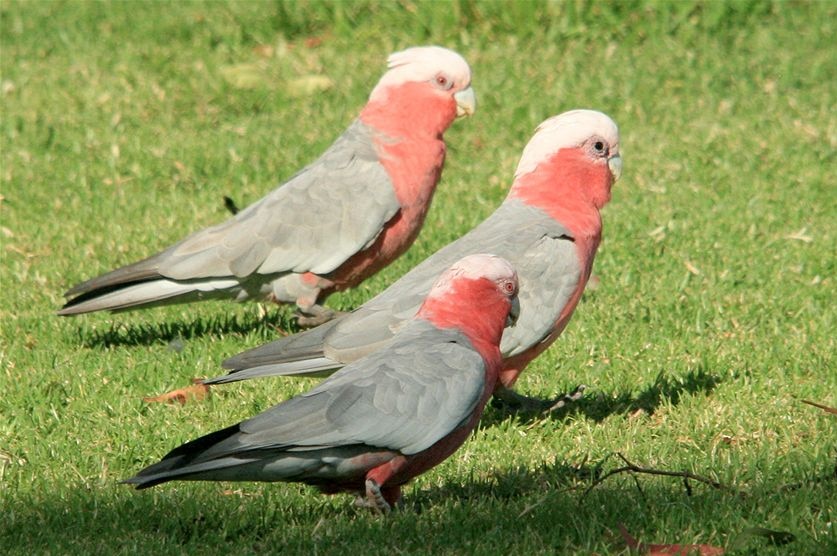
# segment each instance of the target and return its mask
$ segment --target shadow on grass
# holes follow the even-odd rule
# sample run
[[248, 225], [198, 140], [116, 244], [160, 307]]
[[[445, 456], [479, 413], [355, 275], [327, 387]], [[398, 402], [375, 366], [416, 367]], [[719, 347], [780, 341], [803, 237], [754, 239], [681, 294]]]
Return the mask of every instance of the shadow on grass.
[[[808, 507], [811, 497], [837, 495], [837, 481], [791, 492], [775, 487], [753, 489], [746, 498], [698, 485], [690, 493], [674, 478], [615, 476], [585, 495], [582, 494], [601, 470], [599, 464], [575, 466], [558, 463], [532, 468], [520, 467], [501, 469], [484, 476], [457, 478], [421, 488], [406, 487], [404, 507], [383, 519], [353, 507], [349, 496], [323, 497], [310, 488], [289, 485], [175, 484], [140, 493], [121, 486], [73, 489], [4, 509], [5, 530], [0, 524], [0, 540], [7, 550], [114, 553], [197, 552], [235, 542], [240, 552], [301, 553], [341, 553], [376, 548], [371, 553], [450, 553], [469, 546], [468, 553], [509, 553], [510, 549], [550, 550], [573, 549], [584, 553], [624, 547], [610, 535], [621, 522], [638, 537], [655, 542], [698, 542], [725, 544], [748, 523], [764, 523], [773, 507]], [[793, 548], [805, 554], [814, 540], [802, 534]]]
[[[638, 393], [628, 392], [606, 393], [588, 388], [582, 398], [548, 415], [554, 419], [562, 419], [569, 415], [578, 414], [595, 421], [600, 422], [615, 414], [628, 414], [641, 410], [652, 415], [662, 403], [677, 405], [683, 395], [691, 395], [701, 392], [708, 395], [721, 381], [719, 376], [708, 373], [702, 368], [690, 372], [684, 376], [667, 376], [660, 372], [652, 383]], [[481, 421], [482, 426], [496, 425], [514, 415], [524, 424], [544, 419], [543, 413], [521, 413], [500, 406], [486, 412]]]
[[722, 381], [719, 376], [708, 373], [701, 368], [689, 372], [684, 376], [668, 376], [661, 372], [657, 375], [653, 383], [635, 395], [630, 393], [621, 393], [609, 396], [605, 395], [597, 396], [594, 392], [589, 403], [584, 403], [579, 409], [585, 416], [598, 422], [614, 414], [631, 413], [640, 409], [652, 415], [663, 402], [674, 406], [679, 403], [683, 395], [693, 395], [699, 393], [709, 394]]
[[98, 349], [119, 346], [143, 346], [167, 342], [174, 342], [207, 336], [244, 335], [255, 329], [266, 329], [294, 333], [300, 330], [291, 311], [271, 308], [263, 317], [249, 313], [241, 316], [226, 314], [207, 318], [203, 317], [190, 321], [180, 321], [146, 324], [133, 324], [119, 323], [104, 331], [93, 331], [89, 336], [80, 331], [81, 343], [85, 348]]

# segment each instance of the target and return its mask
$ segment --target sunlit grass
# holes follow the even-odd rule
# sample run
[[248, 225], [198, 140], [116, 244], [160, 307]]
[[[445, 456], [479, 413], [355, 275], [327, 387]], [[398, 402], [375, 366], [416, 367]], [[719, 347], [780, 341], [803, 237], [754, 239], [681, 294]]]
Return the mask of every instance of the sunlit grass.
[[[615, 534], [620, 522], [643, 541], [726, 545], [742, 530], [755, 526], [791, 532], [797, 539], [785, 549], [750, 543], [760, 553], [823, 554], [835, 549], [837, 419], [797, 401], [802, 397], [837, 407], [835, 348], [835, 251], [837, 136], [837, 52], [832, 45], [837, 11], [831, 3], [738, 2], [482, 3], [372, 3], [1, 3], [0, 10], [1, 165], [0, 268], [0, 547], [13, 553], [174, 552], [263, 552], [610, 553], [625, 547]], [[215, 303], [68, 319], [54, 317], [64, 290], [81, 280], [152, 253], [195, 229], [225, 219], [224, 195], [245, 206], [317, 156], [354, 118], [393, 50], [427, 42], [456, 48], [471, 62], [479, 103], [477, 114], [448, 131], [449, 160], [424, 231], [411, 251], [362, 287], [329, 300], [337, 309], [354, 307], [488, 215], [504, 197], [521, 149], [541, 119], [574, 107], [607, 111], [621, 126], [625, 171], [604, 214], [606, 236], [594, 268], [600, 285], [587, 293], [564, 336], [526, 371], [518, 386], [525, 393], [547, 397], [587, 383], [587, 395], [575, 408], [552, 417], [515, 416], [490, 408], [477, 435], [449, 460], [405, 490], [406, 509], [382, 521], [352, 508], [348, 497], [324, 497], [295, 485], [172, 484], [139, 494], [117, 483], [181, 442], [236, 421], [310, 386], [311, 381], [269, 380], [218, 388], [205, 404], [145, 406], [140, 397], [185, 385], [192, 376], [216, 375], [220, 359], [271, 339], [290, 324], [287, 310]], [[676, 479], [616, 476], [582, 497], [594, 473], [619, 466], [614, 451], [641, 465], [708, 476], [745, 493], [743, 497], [693, 484], [691, 497]], [[300, 89], [309, 77], [327, 77], [333, 86], [310, 94]]]

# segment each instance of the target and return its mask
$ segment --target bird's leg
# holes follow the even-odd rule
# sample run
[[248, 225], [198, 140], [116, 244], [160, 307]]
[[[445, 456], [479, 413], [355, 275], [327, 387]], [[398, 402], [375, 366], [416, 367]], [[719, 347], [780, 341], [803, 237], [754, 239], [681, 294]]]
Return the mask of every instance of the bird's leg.
[[513, 390], [502, 385], [498, 385], [494, 392], [492, 403], [516, 412], [527, 413], [548, 413], [563, 408], [568, 404], [576, 401], [581, 398], [587, 385], [579, 385], [574, 391], [569, 394], [563, 394], [554, 399], [545, 400], [527, 396], [520, 394]]
[[388, 514], [391, 510], [391, 506], [390, 506], [376, 481], [372, 479], [367, 479], [365, 483], [366, 493], [366, 497], [362, 505], [372, 509], [381, 514]]
[[403, 504], [403, 499], [401, 493], [401, 487], [397, 485], [398, 486], [386, 486], [380, 490], [385, 500], [391, 508], [395, 509], [400, 508]]
[[294, 293], [297, 309], [297, 324], [301, 327], [312, 327], [321, 325], [341, 314], [322, 305], [321, 305], [335, 286], [334, 282], [313, 273], [309, 272], [297, 276]]

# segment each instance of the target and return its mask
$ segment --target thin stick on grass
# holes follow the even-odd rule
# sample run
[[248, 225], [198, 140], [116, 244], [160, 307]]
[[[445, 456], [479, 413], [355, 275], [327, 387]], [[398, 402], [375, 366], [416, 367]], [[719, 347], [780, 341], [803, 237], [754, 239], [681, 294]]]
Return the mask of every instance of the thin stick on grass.
[[744, 493], [733, 488], [721, 482], [686, 471], [671, 471], [651, 468], [641, 467], [631, 462], [622, 454], [618, 452], [614, 454], [624, 462], [624, 466], [612, 470], [595, 480], [595, 482], [586, 489], [581, 498], [582, 500], [595, 488], [609, 478], [616, 475], [624, 473], [631, 473], [638, 488], [639, 484], [634, 474], [644, 474], [682, 478], [686, 487], [687, 494], [691, 496], [691, 487], [688, 483], [689, 480], [702, 483], [716, 489], [731, 492], [743, 497]]

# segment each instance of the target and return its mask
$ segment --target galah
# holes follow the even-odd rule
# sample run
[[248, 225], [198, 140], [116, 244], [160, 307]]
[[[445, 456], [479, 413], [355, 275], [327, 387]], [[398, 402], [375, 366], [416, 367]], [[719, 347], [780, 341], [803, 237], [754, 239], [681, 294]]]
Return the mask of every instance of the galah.
[[290, 481], [311, 484], [325, 493], [356, 492], [361, 503], [386, 513], [401, 497], [401, 485], [449, 457], [473, 431], [493, 390], [502, 362], [498, 345], [505, 326], [513, 318], [518, 284], [516, 273], [510, 263], [494, 255], [476, 254], [460, 259], [437, 279], [416, 314], [405, 322], [386, 347], [347, 365], [310, 391], [279, 404], [253, 418], [182, 445], [125, 482], [144, 488], [172, 480]]
[[469, 65], [458, 53], [436, 46], [410, 48], [389, 56], [388, 70], [376, 85], [360, 115], [323, 155], [269, 194], [223, 223], [201, 230], [156, 255], [79, 284], [64, 294], [71, 298], [57, 314], [72, 315], [102, 310], [119, 311], [140, 307], [218, 298], [247, 299], [269, 299], [279, 303], [295, 303], [304, 316], [303, 325], [327, 321], [334, 313], [320, 304], [330, 293], [355, 286], [397, 258], [413, 243], [423, 224], [444, 164], [446, 149], [442, 134], [457, 117], [472, 114], [476, 108]]
[[543, 121], [523, 151], [512, 187], [502, 205], [488, 218], [464, 236], [435, 253], [374, 298], [352, 312], [324, 325], [247, 351], [223, 362], [232, 373], [205, 382], [212, 384], [270, 375], [322, 375], [386, 345], [404, 322], [413, 316], [438, 273], [466, 254], [489, 251], [509, 260], [519, 273], [521, 286], [519, 322], [504, 334], [501, 345], [504, 361], [497, 392], [502, 399], [529, 407], [541, 405], [535, 400], [519, 395], [510, 390], [527, 364], [553, 343], [567, 325], [588, 280], [601, 237], [602, 223], [599, 210], [610, 200], [611, 186], [621, 173], [618, 126], [605, 114], [589, 110], [573, 110]]

